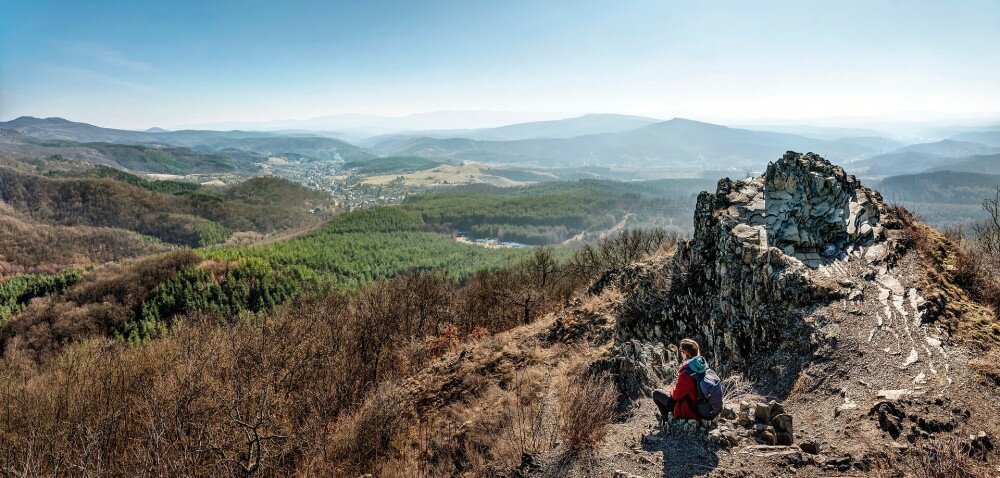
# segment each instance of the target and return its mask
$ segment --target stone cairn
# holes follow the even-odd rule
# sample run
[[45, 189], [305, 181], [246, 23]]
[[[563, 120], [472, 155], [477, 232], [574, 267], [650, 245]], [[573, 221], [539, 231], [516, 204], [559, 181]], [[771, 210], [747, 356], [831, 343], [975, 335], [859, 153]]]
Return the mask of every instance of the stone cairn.
[[709, 354], [728, 362], [747, 360], [783, 341], [790, 334], [800, 333], [795, 309], [831, 299], [834, 292], [810, 279], [811, 272], [848, 256], [857, 246], [867, 246], [886, 238], [881, 220], [887, 213], [879, 193], [862, 186], [855, 178], [816, 154], [788, 152], [777, 161], [769, 164], [764, 175], [741, 180], [721, 179], [714, 194], [702, 191], [695, 207], [693, 239], [680, 245], [673, 259], [664, 264], [638, 264], [624, 272], [618, 282], [626, 294], [616, 328], [616, 345], [609, 361], [619, 377], [619, 386], [630, 399], [649, 393], [651, 387], [673, 379], [677, 371], [665, 364], [677, 363], [673, 345], [685, 336], [697, 339]]
[[[661, 425], [661, 429], [646, 434], [643, 438], [643, 442], [648, 445], [656, 445], [667, 435], [683, 435], [699, 437], [710, 441], [721, 448], [728, 448], [749, 443], [756, 443], [768, 445], [791, 446], [794, 440], [793, 421], [791, 415], [787, 414], [781, 404], [773, 400], [767, 404], [762, 402], [753, 404], [747, 401], [727, 405], [715, 420], [677, 419], [670, 414]], [[805, 450], [815, 453], [813, 442], [807, 441], [803, 443]]]

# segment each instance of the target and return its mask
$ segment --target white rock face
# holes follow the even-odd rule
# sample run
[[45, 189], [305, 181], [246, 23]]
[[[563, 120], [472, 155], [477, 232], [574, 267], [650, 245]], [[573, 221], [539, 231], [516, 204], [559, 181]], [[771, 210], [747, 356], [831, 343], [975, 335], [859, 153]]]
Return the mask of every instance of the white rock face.
[[[866, 248], [877, 261], [885, 257], [884, 232], [880, 220], [885, 210], [880, 195], [816, 154], [789, 153], [769, 165], [763, 176], [740, 180], [720, 179], [716, 193], [701, 192], [695, 210], [693, 239], [679, 247], [672, 269], [682, 272], [672, 277], [673, 287], [662, 296], [636, 292], [618, 322], [618, 341], [651, 338], [655, 326], [660, 327], [654, 337], [668, 344], [694, 332], [707, 346], [726, 350], [726, 356], [747, 357], [767, 348], [787, 333], [787, 312], [796, 305], [824, 301], [825, 290], [811, 286], [810, 269], [832, 266], [848, 258], [851, 251]], [[889, 292], [903, 286], [888, 279], [883, 300], [888, 305]], [[635, 287], [645, 290], [647, 278], [636, 270]]]
[[[692, 337], [725, 359], [748, 359], [770, 350], [793, 334], [807, 334], [806, 327], [795, 311], [801, 307], [829, 302], [835, 295], [827, 285], [819, 285], [812, 277], [840, 268], [851, 255], [860, 261], [867, 250], [875, 261], [883, 261], [888, 249], [880, 246], [885, 238], [881, 217], [891, 218], [877, 192], [864, 187], [852, 176], [817, 155], [790, 152], [769, 166], [763, 176], [741, 180], [721, 179], [714, 193], [701, 192], [695, 206], [693, 239], [681, 244], [669, 263], [636, 264], [622, 273], [621, 286], [625, 294], [616, 324], [616, 345], [607, 365], [623, 383], [620, 387], [630, 398], [639, 396], [654, 382], [677, 372], [663, 369], [645, 358], [652, 343], [671, 354], [669, 346], [684, 337]], [[878, 291], [887, 321], [892, 316], [897, 300], [891, 293], [903, 286], [887, 278]]]
[[[769, 165], [765, 175], [740, 181], [731, 181], [721, 182], [717, 198], [724, 198], [730, 204], [720, 205], [721, 214], [736, 219], [737, 225], [730, 231], [739, 238], [763, 247], [776, 247], [811, 268], [819, 267], [826, 261], [846, 254], [848, 245], [872, 243], [884, 238], [884, 228], [879, 224], [881, 200], [877, 193], [861, 186], [853, 176], [847, 175], [841, 167], [832, 165], [823, 158], [811, 153], [803, 155], [789, 152], [778, 161]], [[885, 255], [884, 247], [876, 246], [865, 256], [874, 261]]]

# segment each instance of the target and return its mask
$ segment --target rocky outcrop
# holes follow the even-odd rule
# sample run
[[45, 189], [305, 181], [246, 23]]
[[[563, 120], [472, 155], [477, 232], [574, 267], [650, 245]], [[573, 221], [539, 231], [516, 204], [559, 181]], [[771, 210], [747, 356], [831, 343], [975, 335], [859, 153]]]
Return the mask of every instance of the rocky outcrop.
[[[817, 155], [789, 152], [768, 167], [764, 175], [741, 180], [721, 179], [715, 193], [703, 192], [698, 196], [694, 219], [695, 233], [691, 240], [681, 245], [669, 264], [636, 264], [620, 281], [627, 294], [618, 321], [614, 359], [620, 368], [642, 368], [646, 358], [664, 346], [668, 361], [674, 359], [672, 346], [683, 337], [692, 337], [726, 361], [748, 359], [789, 339], [798, 340], [809, 337], [797, 333], [799, 310], [838, 296], [840, 288], [814, 278], [816, 270], [847, 258], [854, 249], [883, 241], [886, 209], [878, 193], [861, 185], [856, 178]], [[668, 376], [675, 372], [646, 369], [642, 377]], [[641, 390], [623, 389], [636, 396]]]

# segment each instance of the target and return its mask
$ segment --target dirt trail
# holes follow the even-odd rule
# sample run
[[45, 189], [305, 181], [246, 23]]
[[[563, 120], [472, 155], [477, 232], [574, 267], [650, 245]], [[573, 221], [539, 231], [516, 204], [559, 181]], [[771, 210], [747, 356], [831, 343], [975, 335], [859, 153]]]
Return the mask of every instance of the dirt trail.
[[[626, 213], [621, 220], [609, 229], [601, 231], [598, 236], [601, 240], [624, 229], [628, 220], [632, 215], [632, 213]], [[567, 245], [582, 244], [585, 240], [588, 231], [582, 231], [573, 237], [563, 241], [562, 245]]]

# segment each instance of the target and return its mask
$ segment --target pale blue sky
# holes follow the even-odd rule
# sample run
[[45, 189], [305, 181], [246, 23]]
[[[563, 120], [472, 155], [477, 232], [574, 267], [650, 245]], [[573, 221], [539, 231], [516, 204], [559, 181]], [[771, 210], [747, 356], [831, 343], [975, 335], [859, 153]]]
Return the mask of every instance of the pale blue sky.
[[1000, 1], [660, 1], [574, 1], [302, 2], [72, 1], [4, 0], [0, 9], [0, 121], [22, 115], [58, 116], [110, 126], [139, 128], [213, 122], [303, 118], [352, 112], [395, 116], [437, 110], [489, 110], [568, 113], [607, 112], [726, 121], [884, 115], [919, 112], [946, 117], [988, 117], [1000, 111]]

